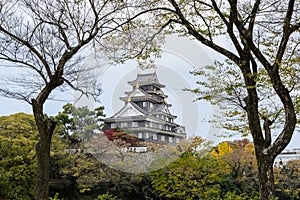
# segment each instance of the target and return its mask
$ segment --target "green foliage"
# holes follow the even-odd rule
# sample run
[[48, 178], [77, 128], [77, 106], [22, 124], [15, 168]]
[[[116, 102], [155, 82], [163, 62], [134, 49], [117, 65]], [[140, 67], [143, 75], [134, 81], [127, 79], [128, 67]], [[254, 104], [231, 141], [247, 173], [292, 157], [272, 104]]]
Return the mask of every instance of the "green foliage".
[[[37, 165], [35, 146], [38, 141], [38, 133], [33, 115], [21, 113], [17, 113], [12, 115], [0, 117], [0, 199], [34, 199], [35, 195], [35, 185]], [[53, 141], [50, 154], [52, 158], [57, 157], [61, 158], [65, 156], [65, 151], [66, 145], [62, 143], [61, 138], [55, 133], [51, 141]], [[58, 168], [51, 168], [51, 174]]]
[[[103, 117], [103, 107], [96, 108], [94, 111], [89, 111], [87, 107], [77, 108], [70, 104], [66, 104], [63, 108], [63, 111], [58, 114], [55, 118], [59, 123], [59, 124], [56, 130], [60, 133], [62, 139], [66, 142], [65, 149], [68, 149], [69, 154], [66, 156], [63, 154], [55, 154], [52, 158], [52, 177], [59, 179], [66, 179], [71, 181], [74, 186], [73, 193], [80, 197], [87, 197], [92, 198], [92, 194], [103, 193], [103, 190], [107, 190], [111, 193], [122, 196], [125, 191], [125, 189], [128, 196], [131, 190], [136, 190], [131, 181], [133, 179], [127, 180], [123, 174], [121, 178], [120, 173], [109, 168], [101, 163], [91, 154], [86, 149], [88, 143], [81, 143], [80, 137], [84, 134], [90, 134], [90, 136], [97, 134], [96, 131], [102, 127], [101, 117]], [[62, 193], [63, 191], [58, 192], [66, 198], [68, 194]], [[108, 183], [110, 184], [110, 189], [105, 185]]]
[[226, 163], [229, 171], [229, 173], [224, 176], [224, 180], [222, 184], [222, 188], [224, 192], [231, 191], [235, 191], [236, 195], [241, 195], [244, 193], [250, 193], [258, 190], [258, 175], [255, 157], [254, 145], [247, 139], [241, 140], [236, 140], [232, 142], [223, 142], [217, 145], [217, 147], [212, 150], [212, 154], [219, 159]]
[[52, 198], [53, 197], [49, 197], [49, 200], [64, 200], [63, 198], [61, 199], [59, 197], [59, 193], [56, 193], [54, 197]]
[[[215, 118], [226, 131], [225, 132], [227, 136], [236, 133], [245, 136], [249, 135], [250, 131], [247, 118], [245, 100], [248, 95], [246, 90], [251, 88], [245, 86], [243, 75], [235, 63], [227, 59], [223, 62], [215, 61], [214, 66], [205, 66], [202, 68], [196, 68], [190, 73], [200, 78], [197, 82], [198, 87], [191, 89], [186, 89], [198, 95], [197, 100], [205, 100], [210, 102], [219, 107], [223, 114], [216, 115]], [[278, 122], [273, 124], [271, 128], [274, 129], [282, 127], [285, 117], [280, 100], [272, 89], [270, 78], [266, 70], [262, 68], [258, 68], [256, 73], [248, 74], [249, 77], [254, 80], [256, 86], [253, 86], [256, 90], [260, 98], [259, 101], [259, 110], [261, 121], [265, 118]], [[294, 103], [296, 112], [299, 116], [300, 112], [299, 105], [299, 84], [294, 83], [297, 76], [299, 78], [299, 68], [298, 64], [291, 66], [286, 63], [287, 67], [281, 68], [281, 74], [288, 89], [295, 91], [290, 93]]]
[[65, 140], [67, 142], [71, 144], [75, 144], [81, 142], [91, 139], [96, 133], [96, 132], [102, 128], [104, 124], [101, 121], [104, 116], [104, 107], [102, 106], [96, 108], [92, 111], [86, 106], [77, 108], [71, 104], [67, 104], [63, 106], [63, 111], [59, 112], [54, 118], [58, 123], [56, 130]]
[[299, 199], [300, 199], [300, 178], [299, 180], [300, 174], [300, 160], [292, 160], [290, 161], [284, 165], [280, 165], [279, 168], [275, 168], [274, 170], [275, 174], [275, 183], [276, 195], [280, 197], [280, 199], [290, 200]]
[[161, 170], [150, 173], [150, 176], [152, 181], [153, 193], [155, 193], [163, 199], [228, 199], [238, 200], [259, 199], [256, 166], [253, 143], [246, 139], [242, 140], [237, 140], [233, 142], [223, 142], [213, 148], [201, 138], [195, 138], [190, 147], [189, 150], [173, 163]]
[[[98, 162], [92, 155], [80, 152], [66, 155], [65, 150], [69, 146], [63, 143], [59, 135], [55, 133], [51, 150], [51, 178], [60, 179], [67, 179], [76, 187], [73, 192], [77, 192], [79, 197], [95, 198], [97, 194], [107, 193], [96, 197], [100, 199], [123, 199], [130, 197], [137, 199], [202, 199], [235, 200], [258, 199], [257, 186], [257, 171], [255, 171], [254, 151], [253, 144], [246, 140], [223, 143], [212, 149], [211, 144], [200, 138], [195, 138], [186, 152], [177, 160], [161, 170], [145, 174], [129, 174], [116, 171]], [[32, 115], [18, 113], [13, 115], [0, 117], [0, 199], [33, 199], [37, 163], [36, 165], [34, 145], [37, 141], [37, 132], [35, 123]], [[276, 169], [276, 195], [282, 199], [299, 199], [299, 176], [300, 166], [299, 161], [291, 161], [282, 168]], [[52, 193], [53, 197], [49, 200], [68, 198], [67, 194], [58, 194]]]
[[193, 146], [189, 151], [185, 153], [177, 160], [165, 168], [156, 172], [151, 173], [153, 187], [160, 196], [165, 199], [218, 199], [221, 194], [221, 183], [223, 178], [223, 174], [227, 173], [226, 170], [225, 163], [215, 158], [209, 154], [210, 149], [206, 145], [206, 150], [204, 147], [205, 142], [201, 141], [198, 145], [191, 145]]
[[[205, 100], [210, 102], [214, 105], [217, 105], [222, 114], [215, 116], [215, 120], [219, 122], [220, 126], [224, 128], [227, 135], [238, 134], [245, 136], [249, 135], [250, 133], [247, 116], [245, 108], [246, 108], [245, 100], [248, 95], [247, 92], [248, 87], [245, 85], [243, 75], [236, 64], [229, 60], [227, 60], [223, 63], [216, 60], [213, 66], [206, 66], [202, 68], [196, 68], [190, 73], [200, 78], [197, 82], [198, 87], [188, 90], [198, 95], [198, 100]], [[259, 106], [261, 117], [266, 117], [272, 120], [281, 120], [284, 116], [280, 107], [279, 100], [275, 93], [271, 88], [272, 87], [266, 70], [259, 68], [257, 73], [247, 75], [254, 80], [256, 84], [255, 87], [260, 97], [261, 97]], [[271, 127], [275, 129], [275, 126]]]
[[[84, 147], [82, 142], [89, 139], [95, 135], [98, 130], [100, 130], [103, 124], [101, 120], [104, 115], [103, 112], [104, 107], [99, 107], [91, 111], [86, 107], [77, 108], [70, 104], [63, 105], [63, 111], [59, 112], [53, 119], [58, 122], [57, 126], [55, 130], [56, 136], [60, 138], [60, 143], [56, 144], [57, 152], [51, 156], [51, 177], [58, 179], [66, 179], [73, 182], [71, 183], [76, 186], [71, 189], [81, 194], [84, 194], [88, 192], [99, 183], [104, 174], [100, 164], [92, 155], [83, 153]], [[92, 182], [90, 177], [94, 177]], [[58, 191], [63, 195], [63, 191]], [[64, 153], [68, 151], [68, 154]]]
[[91, 155], [79, 152], [76, 153], [72, 154], [71, 154], [58, 166], [59, 168], [60, 176], [63, 177], [68, 177], [68, 178], [76, 183], [76, 188], [75, 188], [79, 193], [83, 194], [88, 192], [92, 190], [96, 185], [100, 183], [105, 176], [104, 170], [106, 169]]
[[96, 200], [117, 200], [117, 197], [114, 196], [108, 193], [100, 195], [99, 195]]
[[37, 162], [35, 155], [35, 145], [37, 141], [37, 131], [34, 120], [32, 115], [22, 113], [18, 113], [8, 116], [4, 116], [0, 117], [0, 199], [33, 199], [35, 195], [35, 182]]
[[[80, 152], [72, 154], [66, 154], [65, 149], [69, 147], [60, 139], [62, 138], [57, 133], [53, 137], [53, 143], [51, 153], [51, 178], [60, 179], [69, 179], [76, 187], [79, 197], [95, 198], [97, 194], [107, 193], [96, 197], [100, 199], [121, 199], [129, 197], [144, 199], [203, 199], [234, 200], [259, 199], [257, 180], [257, 172], [255, 168], [254, 149], [253, 144], [246, 140], [220, 143], [217, 147], [212, 148], [211, 144], [200, 138], [195, 138], [186, 152], [177, 160], [161, 170], [141, 175], [123, 173], [113, 170], [97, 161], [92, 155]], [[36, 165], [34, 145], [37, 141], [37, 132], [35, 123], [32, 115], [19, 113], [9, 116], [0, 117], [0, 188], [0, 199], [33, 199], [36, 170]], [[299, 186], [300, 166], [299, 161], [292, 161], [281, 167], [275, 169], [276, 189], [276, 195], [281, 199], [299, 199], [300, 190]], [[60, 195], [53, 193], [52, 200], [56, 199], [69, 198], [65, 194], [59, 193]]]
[[259, 193], [255, 191], [250, 192], [252, 193], [243, 193], [239, 195], [238, 195], [234, 192], [227, 192], [222, 199], [223, 200], [259, 200]]

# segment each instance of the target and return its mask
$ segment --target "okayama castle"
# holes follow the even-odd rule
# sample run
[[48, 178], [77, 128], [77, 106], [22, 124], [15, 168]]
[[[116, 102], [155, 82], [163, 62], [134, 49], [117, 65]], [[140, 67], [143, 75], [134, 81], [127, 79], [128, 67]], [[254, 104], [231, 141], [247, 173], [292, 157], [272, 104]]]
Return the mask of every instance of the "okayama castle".
[[125, 131], [129, 134], [133, 134], [141, 141], [156, 143], [175, 144], [186, 138], [186, 134], [185, 127], [179, 125], [174, 122], [175, 116], [170, 113], [169, 108], [171, 105], [166, 102], [167, 97], [162, 90], [165, 86], [159, 82], [156, 71], [151, 73], [138, 73], [136, 79], [128, 82], [132, 87], [132, 91], [126, 93], [125, 91], [126, 97], [121, 97], [120, 99], [125, 102], [124, 107], [118, 112], [111, 117], [104, 119], [105, 126], [103, 129], [104, 132], [112, 132], [118, 128], [119, 128]]

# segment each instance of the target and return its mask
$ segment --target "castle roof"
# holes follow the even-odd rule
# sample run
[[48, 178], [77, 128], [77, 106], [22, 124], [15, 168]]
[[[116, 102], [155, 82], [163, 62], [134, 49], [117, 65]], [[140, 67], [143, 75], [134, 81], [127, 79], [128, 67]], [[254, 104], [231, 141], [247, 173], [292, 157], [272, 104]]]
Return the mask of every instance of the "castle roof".
[[146, 85], [151, 85], [149, 84], [155, 85], [161, 88], [165, 87], [165, 85], [161, 84], [158, 80], [158, 78], [155, 72], [154, 73], [138, 74], [136, 79], [132, 81], [127, 82], [134, 87], [137, 83], [141, 86]]

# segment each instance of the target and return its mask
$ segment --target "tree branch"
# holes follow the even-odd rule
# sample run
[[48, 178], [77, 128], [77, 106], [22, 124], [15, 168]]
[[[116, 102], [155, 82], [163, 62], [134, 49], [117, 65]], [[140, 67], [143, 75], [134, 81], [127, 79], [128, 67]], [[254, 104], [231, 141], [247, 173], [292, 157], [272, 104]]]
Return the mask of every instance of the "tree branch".
[[14, 92], [6, 90], [0, 88], [0, 94], [3, 96], [8, 98], [12, 98], [17, 100], [21, 100], [26, 102], [30, 104], [31, 104], [31, 102], [27, 95], [24, 95], [18, 92]]
[[269, 147], [270, 146], [272, 141], [271, 140], [271, 130], [270, 128], [273, 123], [273, 121], [269, 120], [267, 117], [263, 116], [262, 118], [264, 121], [263, 127], [265, 132], [265, 139], [264, 137], [265, 148]]
[[28, 41], [24, 40], [21, 38], [15, 35], [11, 32], [10, 32], [4, 28], [0, 25], [0, 31], [2, 32], [14, 40], [15, 40], [19, 43], [24, 45], [25, 46], [38, 57], [43, 64], [47, 72], [50, 79], [52, 75], [50, 68], [50, 67], [47, 62], [43, 57], [38, 50], [33, 47]]
[[237, 63], [239, 63], [239, 57], [233, 53], [222, 47], [205, 38], [205, 37], [198, 33], [198, 31], [194, 29], [193, 25], [191, 24], [190, 23], [184, 16], [175, 0], [168, 0], [172, 5], [175, 9], [175, 13], [179, 18], [181, 20], [180, 24], [181, 24], [187, 28], [188, 33], [195, 37], [198, 40], [202, 43], [216, 51], [220, 53]]
[[[234, 33], [233, 26], [235, 20], [234, 19], [235, 14], [234, 13], [232, 8], [230, 11], [229, 21], [227, 21], [225, 17], [218, 7], [215, 1], [216, 0], [212, 0], [213, 6], [216, 11], [221, 18], [225, 24], [227, 28], [227, 31], [233, 43], [233, 44], [240, 55], [242, 55], [242, 51], [243, 52], [241, 45], [240, 47], [240, 43]], [[236, 64], [238, 64], [237, 61]]]
[[250, 15], [250, 20], [249, 24], [248, 29], [251, 34], [251, 38], [252, 38], [254, 26], [255, 24], [256, 15], [259, 9], [260, 4], [260, 0], [256, 0], [254, 4], [253, 8]]
[[284, 54], [286, 49], [289, 38], [291, 34], [290, 24], [292, 17], [294, 9], [294, 6], [295, 0], [290, 0], [288, 4], [288, 7], [284, 21], [283, 29], [283, 33], [280, 44], [278, 48], [278, 49], [275, 61], [273, 64], [273, 68], [276, 70], [278, 70], [279, 64], [280, 66]]

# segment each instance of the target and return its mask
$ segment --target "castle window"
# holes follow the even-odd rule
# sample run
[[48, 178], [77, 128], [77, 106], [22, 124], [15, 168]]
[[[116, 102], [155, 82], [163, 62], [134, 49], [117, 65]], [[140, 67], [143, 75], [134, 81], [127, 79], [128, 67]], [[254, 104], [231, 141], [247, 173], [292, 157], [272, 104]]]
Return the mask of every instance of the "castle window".
[[141, 133], [138, 133], [138, 138], [143, 138], [143, 133], [139, 132]]
[[157, 134], [155, 132], [153, 135], [153, 140], [157, 140]]
[[173, 137], [169, 137], [169, 143], [173, 143]]
[[153, 123], [151, 122], [149, 122], [149, 127], [153, 127]]
[[132, 127], [138, 127], [138, 122], [132, 122]]
[[150, 104], [150, 108], [153, 108], [154, 105], [151, 101]]
[[111, 123], [111, 128], [116, 128], [116, 123]]
[[149, 133], [147, 131], [145, 134], [145, 138], [149, 138]]
[[122, 127], [127, 127], [127, 122], [123, 122], [119, 125]]
[[161, 141], [165, 141], [165, 136], [163, 134], [161, 137]]
[[147, 102], [143, 102], [143, 107], [147, 107]]

